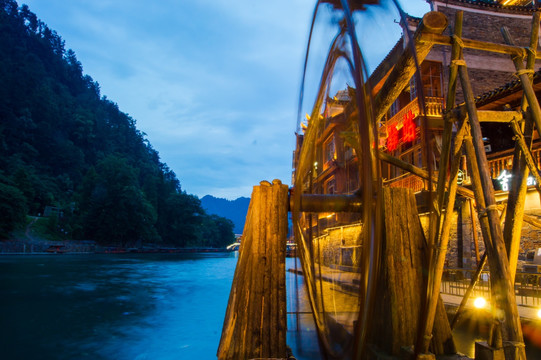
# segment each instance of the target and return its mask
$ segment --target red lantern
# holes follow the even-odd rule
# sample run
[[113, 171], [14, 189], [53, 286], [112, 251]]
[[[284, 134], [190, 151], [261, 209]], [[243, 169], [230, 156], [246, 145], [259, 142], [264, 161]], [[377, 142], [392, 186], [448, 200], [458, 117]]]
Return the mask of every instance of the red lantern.
[[411, 110], [406, 114], [404, 115], [403, 128], [403, 141], [406, 142], [411, 142], [415, 140], [416, 136], [416, 125], [414, 121], [413, 120], [415, 116], [414, 115], [412, 111]]
[[388, 132], [387, 145], [387, 149], [392, 152], [393, 151], [397, 148], [398, 144], [398, 131], [395, 124], [389, 126]]

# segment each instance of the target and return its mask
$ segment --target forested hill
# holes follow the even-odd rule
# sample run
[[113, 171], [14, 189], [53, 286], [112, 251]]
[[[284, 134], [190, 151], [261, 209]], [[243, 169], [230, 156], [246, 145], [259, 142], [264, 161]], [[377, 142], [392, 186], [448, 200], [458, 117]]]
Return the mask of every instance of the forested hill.
[[136, 125], [135, 120], [120, 110], [116, 103], [101, 95], [99, 84], [83, 72], [83, 67], [71, 49], [66, 49], [64, 40], [32, 13], [26, 5], [20, 6], [13, 0], [0, 0], [0, 237], [6, 238], [14, 228], [24, 226], [26, 215], [42, 215], [46, 206], [56, 207], [60, 215], [54, 227], [66, 238], [95, 240], [102, 243], [114, 243], [132, 246], [148, 242], [182, 246], [224, 246], [234, 241], [231, 221], [205, 213], [198, 198], [183, 191], [175, 174], [160, 160], [157, 152]]
[[200, 199], [203, 207], [208, 213], [225, 217], [233, 221], [235, 234], [242, 234], [244, 227], [249, 204], [251, 198], [241, 197], [234, 200], [229, 200], [221, 198], [217, 198], [210, 195], [207, 195]]

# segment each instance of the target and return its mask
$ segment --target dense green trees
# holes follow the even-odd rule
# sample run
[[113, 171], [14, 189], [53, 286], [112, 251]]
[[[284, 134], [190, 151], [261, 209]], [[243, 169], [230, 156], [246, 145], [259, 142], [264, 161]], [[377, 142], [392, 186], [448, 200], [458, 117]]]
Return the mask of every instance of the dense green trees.
[[24, 214], [37, 215], [43, 212], [46, 205], [61, 208], [63, 216], [58, 222], [70, 238], [93, 239], [103, 243], [114, 243], [131, 246], [151, 242], [182, 246], [224, 246], [233, 241], [232, 224], [225, 219], [207, 215], [201, 207], [199, 199], [182, 191], [176, 175], [160, 161], [158, 153], [136, 127], [134, 119], [119, 110], [117, 104], [100, 95], [100, 85], [89, 76], [83, 74], [83, 67], [71, 49], [66, 50], [62, 38], [36, 17], [25, 4], [21, 7], [13, 0], [0, 0], [0, 236], [5, 237], [9, 231], [24, 223]]
[[7, 237], [8, 233], [24, 224], [27, 210], [25, 203], [25, 197], [19, 189], [13, 186], [0, 182], [0, 238]]

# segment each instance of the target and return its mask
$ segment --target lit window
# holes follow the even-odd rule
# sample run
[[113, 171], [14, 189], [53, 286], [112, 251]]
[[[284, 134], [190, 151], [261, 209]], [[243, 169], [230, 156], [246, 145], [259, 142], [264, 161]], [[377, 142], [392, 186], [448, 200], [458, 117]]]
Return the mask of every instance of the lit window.
[[335, 145], [334, 138], [335, 137], [331, 137], [325, 144], [325, 163], [326, 165], [332, 161], [336, 159]]

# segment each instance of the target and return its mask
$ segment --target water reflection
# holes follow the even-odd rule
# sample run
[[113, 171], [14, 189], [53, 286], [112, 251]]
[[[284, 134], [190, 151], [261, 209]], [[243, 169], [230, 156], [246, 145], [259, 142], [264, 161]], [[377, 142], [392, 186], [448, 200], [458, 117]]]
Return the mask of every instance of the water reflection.
[[173, 254], [153, 255], [58, 256], [0, 257], [0, 278], [1, 300], [0, 327], [3, 335], [0, 339], [0, 347], [5, 358], [71, 359], [76, 358], [109, 359], [154, 359], [215, 358], [236, 261], [230, 254], [217, 255], [213, 254], [195, 255]]

